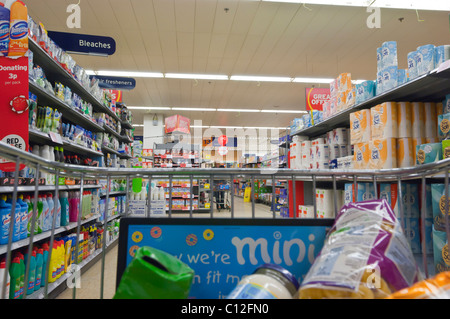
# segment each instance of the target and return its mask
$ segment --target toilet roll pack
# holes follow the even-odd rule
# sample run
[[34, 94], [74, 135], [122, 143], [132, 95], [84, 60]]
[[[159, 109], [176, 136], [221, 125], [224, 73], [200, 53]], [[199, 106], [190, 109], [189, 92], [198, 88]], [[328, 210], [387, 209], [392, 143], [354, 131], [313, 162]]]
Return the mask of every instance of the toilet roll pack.
[[371, 135], [371, 128], [370, 121], [371, 117], [370, 113], [370, 109], [364, 109], [350, 114], [350, 140], [351, 144], [363, 143], [364, 142], [369, 142]]
[[393, 138], [397, 138], [398, 134], [397, 105], [395, 102], [386, 102], [375, 106], [370, 109], [371, 123], [371, 138], [374, 139]]

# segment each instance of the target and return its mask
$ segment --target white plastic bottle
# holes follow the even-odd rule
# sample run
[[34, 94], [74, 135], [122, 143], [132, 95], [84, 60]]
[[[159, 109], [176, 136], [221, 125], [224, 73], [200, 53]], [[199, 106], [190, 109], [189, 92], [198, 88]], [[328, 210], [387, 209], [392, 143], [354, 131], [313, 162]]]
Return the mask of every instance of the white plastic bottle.
[[2, 259], [0, 262], [0, 299], [9, 299], [10, 285], [10, 276], [8, 272], [6, 280], [6, 285], [5, 294], [3, 295], [4, 278], [6, 267], [6, 263], [5, 259]]
[[299, 288], [298, 280], [287, 270], [277, 265], [271, 264], [264, 264], [256, 269], [252, 275], [246, 276], [242, 279], [232, 292], [228, 295], [227, 299], [292, 299], [296, 294]]
[[[40, 155], [43, 159], [50, 160], [50, 156], [49, 147], [48, 145], [44, 145], [40, 147]], [[46, 182], [48, 182], [49, 174], [46, 173], [41, 171], [41, 178], [45, 178], [46, 180]]]

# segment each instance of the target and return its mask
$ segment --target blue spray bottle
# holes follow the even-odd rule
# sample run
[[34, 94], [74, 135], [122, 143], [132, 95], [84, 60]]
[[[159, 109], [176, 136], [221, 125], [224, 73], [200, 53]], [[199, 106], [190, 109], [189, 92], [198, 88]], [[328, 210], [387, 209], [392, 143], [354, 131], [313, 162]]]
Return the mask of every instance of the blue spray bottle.
[[0, 56], [6, 56], [8, 55], [9, 47], [9, 40], [10, 24], [10, 10], [7, 8], [5, 6], [1, 1], [0, 4]]
[[19, 240], [20, 240], [20, 225], [21, 211], [21, 207], [16, 200], [14, 219], [13, 221], [12, 218], [12, 198], [9, 194], [5, 202], [11, 205], [11, 222], [13, 222], [13, 234], [12, 241], [15, 242]]
[[11, 205], [7, 203], [6, 202], [6, 195], [2, 195], [0, 198], [0, 220], [1, 224], [0, 233], [0, 245], [5, 245], [8, 243], [9, 237], [9, 231], [11, 219]]

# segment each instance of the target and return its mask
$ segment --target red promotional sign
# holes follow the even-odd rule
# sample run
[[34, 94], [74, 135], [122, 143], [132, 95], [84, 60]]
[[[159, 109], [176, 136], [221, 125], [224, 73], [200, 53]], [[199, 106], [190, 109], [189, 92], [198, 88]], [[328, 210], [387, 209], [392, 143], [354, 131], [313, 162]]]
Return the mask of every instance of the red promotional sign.
[[[29, 143], [28, 112], [29, 80], [28, 76], [28, 57], [21, 57], [16, 59], [5, 57], [0, 57], [0, 85], [1, 89], [0, 100], [0, 108], [2, 124], [0, 126], [0, 140], [5, 143], [28, 152]], [[5, 159], [0, 158], [0, 170], [7, 172], [15, 171], [15, 163]], [[19, 169], [22, 169], [26, 166], [22, 163]]]
[[306, 109], [309, 110], [317, 110], [322, 111], [324, 102], [329, 101], [330, 99], [330, 89], [328, 88], [306, 88]]
[[175, 115], [169, 117], [165, 119], [165, 132], [166, 134], [174, 132], [178, 132], [183, 133], [190, 134], [190, 119], [187, 118], [179, 115]]
[[111, 95], [113, 102], [116, 102], [121, 103], [122, 101], [122, 92], [121, 90], [117, 90], [111, 89], [112, 90], [108, 90], [111, 94]]
[[219, 137], [218, 140], [219, 144], [222, 146], [226, 146], [228, 142], [228, 140], [227, 136], [223, 135]]

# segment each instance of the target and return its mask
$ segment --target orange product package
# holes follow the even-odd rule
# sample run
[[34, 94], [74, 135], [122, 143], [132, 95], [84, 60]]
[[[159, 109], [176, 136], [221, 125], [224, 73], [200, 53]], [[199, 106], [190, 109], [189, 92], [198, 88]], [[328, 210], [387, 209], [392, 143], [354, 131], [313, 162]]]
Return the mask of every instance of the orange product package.
[[420, 281], [410, 287], [405, 288], [394, 293], [385, 298], [388, 299], [450, 299], [450, 271], [446, 271], [438, 274], [431, 278]]

